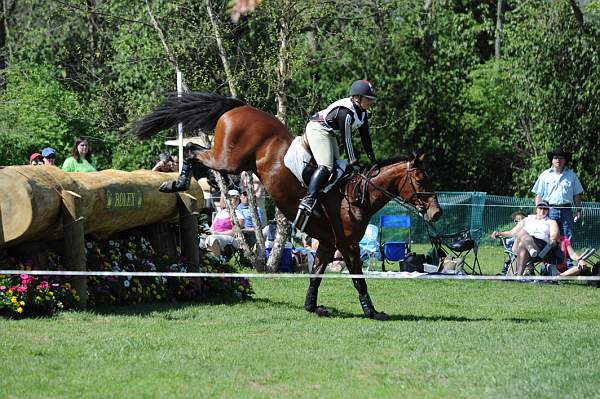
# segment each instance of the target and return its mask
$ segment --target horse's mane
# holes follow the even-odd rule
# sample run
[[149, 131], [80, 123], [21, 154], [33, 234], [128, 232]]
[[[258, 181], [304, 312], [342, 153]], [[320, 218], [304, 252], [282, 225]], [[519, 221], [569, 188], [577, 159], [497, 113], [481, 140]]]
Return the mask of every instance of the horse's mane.
[[246, 103], [237, 99], [208, 92], [188, 92], [183, 94], [179, 97], [176, 93], [171, 93], [165, 101], [154, 109], [154, 111], [138, 122], [134, 129], [137, 134], [142, 137], [148, 137], [160, 131], [170, 128], [179, 122], [183, 122], [186, 134], [199, 129], [210, 131], [214, 129], [219, 118], [225, 113], [232, 109], [246, 105]]
[[402, 155], [397, 155], [393, 157], [378, 161], [376, 165], [380, 168], [383, 167], [401, 162], [405, 162], [409, 161], [414, 158], [413, 157], [404, 154]]

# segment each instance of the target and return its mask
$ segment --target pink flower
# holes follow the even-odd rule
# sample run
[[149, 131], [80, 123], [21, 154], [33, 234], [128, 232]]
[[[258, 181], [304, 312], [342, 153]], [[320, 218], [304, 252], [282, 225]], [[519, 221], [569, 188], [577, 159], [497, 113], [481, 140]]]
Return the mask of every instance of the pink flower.
[[34, 280], [35, 279], [31, 276], [27, 274], [22, 274], [20, 275], [21, 279], [21, 284], [27, 285], [28, 284]]
[[0, 291], [4, 291], [6, 288], [6, 286], [0, 286]]
[[16, 290], [21, 293], [25, 292], [27, 289], [27, 287], [23, 285], [19, 286], [18, 286]]
[[48, 289], [49, 286], [47, 281], [43, 281], [36, 287], [39, 289]]

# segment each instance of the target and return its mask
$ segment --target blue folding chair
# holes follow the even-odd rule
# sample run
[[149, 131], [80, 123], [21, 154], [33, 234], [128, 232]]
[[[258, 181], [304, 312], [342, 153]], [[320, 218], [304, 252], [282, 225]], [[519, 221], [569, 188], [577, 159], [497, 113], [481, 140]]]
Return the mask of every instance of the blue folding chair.
[[[380, 232], [379, 239], [380, 249], [382, 256], [382, 271], [385, 271], [385, 261], [398, 262], [402, 261], [410, 250], [411, 232], [411, 219], [409, 215], [380, 215]], [[399, 229], [408, 230], [408, 241], [386, 241], [384, 238], [384, 229]]]

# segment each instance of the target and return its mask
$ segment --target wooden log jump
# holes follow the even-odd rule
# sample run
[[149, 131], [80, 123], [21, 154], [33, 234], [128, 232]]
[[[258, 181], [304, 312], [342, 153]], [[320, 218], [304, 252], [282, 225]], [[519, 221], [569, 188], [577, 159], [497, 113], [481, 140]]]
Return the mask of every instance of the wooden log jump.
[[[0, 169], [0, 217], [2, 230], [0, 246], [8, 247], [22, 242], [62, 238], [64, 229], [61, 214], [63, 199], [62, 193], [66, 190], [73, 192], [81, 196], [79, 216], [83, 218], [85, 234], [93, 233], [101, 238], [117, 232], [170, 220], [177, 217], [179, 210], [178, 205], [179, 195], [161, 193], [156, 189], [163, 181], [176, 178], [176, 173], [165, 173], [142, 170], [131, 172], [112, 170], [85, 173], [67, 172], [52, 166], [8, 166]], [[188, 193], [197, 200], [197, 207], [201, 209], [204, 205], [202, 189], [194, 180]]]
[[[175, 256], [175, 236], [167, 234], [166, 222], [179, 218], [182, 254], [192, 266], [199, 267], [199, 262], [197, 209], [204, 206], [203, 191], [194, 180], [188, 193], [168, 194], [159, 192], [157, 188], [163, 181], [177, 178], [176, 173], [163, 173], [144, 170], [129, 172], [114, 170], [87, 173], [65, 172], [55, 166], [11, 166], [0, 168], [0, 247], [17, 246], [32, 249], [41, 241], [63, 240], [65, 267], [69, 270], [86, 270], [84, 234], [92, 234], [101, 237], [129, 229], [146, 226], [146, 230], [156, 233], [149, 239], [159, 239], [169, 251], [168, 256]], [[77, 277], [72, 281], [80, 297], [80, 305], [85, 308], [87, 300], [87, 282], [85, 277]]]

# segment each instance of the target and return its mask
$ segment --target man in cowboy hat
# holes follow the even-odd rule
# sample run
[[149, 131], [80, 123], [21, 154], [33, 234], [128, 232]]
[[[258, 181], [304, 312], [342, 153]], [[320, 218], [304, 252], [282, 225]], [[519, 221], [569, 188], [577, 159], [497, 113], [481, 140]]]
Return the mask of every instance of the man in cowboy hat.
[[[546, 201], [551, 207], [549, 215], [550, 218], [559, 222], [561, 234], [571, 240], [573, 233], [573, 223], [582, 217], [581, 206], [581, 195], [583, 192], [583, 188], [578, 178], [572, 170], [565, 166], [571, 161], [571, 153], [560, 148], [556, 148], [547, 154], [552, 167], [542, 172], [538, 178], [532, 190], [536, 195], [535, 202]], [[575, 204], [576, 211], [576, 215], [574, 219], [572, 208]]]

